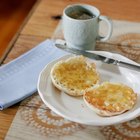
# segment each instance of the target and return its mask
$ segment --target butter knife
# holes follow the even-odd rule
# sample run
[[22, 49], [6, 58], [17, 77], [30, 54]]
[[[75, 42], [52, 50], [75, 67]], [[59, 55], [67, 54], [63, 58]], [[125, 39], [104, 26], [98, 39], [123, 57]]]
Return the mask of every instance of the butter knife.
[[56, 47], [63, 50], [68, 52], [71, 53], [79, 55], [83, 55], [84, 56], [95, 60], [99, 60], [100, 61], [108, 64], [112, 64], [123, 67], [134, 70], [140, 72], [140, 66], [138, 65], [136, 65], [125, 62], [110, 58], [100, 55], [87, 51], [74, 48], [69, 48], [64, 42], [60, 44], [59, 42], [58, 44], [56, 40], [55, 45]]

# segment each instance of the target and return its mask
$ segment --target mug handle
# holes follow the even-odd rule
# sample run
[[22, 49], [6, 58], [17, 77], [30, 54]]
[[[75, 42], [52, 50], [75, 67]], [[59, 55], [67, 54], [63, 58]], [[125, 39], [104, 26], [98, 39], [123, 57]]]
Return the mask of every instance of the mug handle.
[[100, 41], [104, 41], [108, 40], [111, 36], [112, 35], [113, 27], [112, 21], [109, 17], [105, 16], [99, 16], [99, 23], [101, 21], [105, 21], [107, 23], [108, 27], [108, 32], [106, 36], [105, 37], [99, 36], [98, 39]]

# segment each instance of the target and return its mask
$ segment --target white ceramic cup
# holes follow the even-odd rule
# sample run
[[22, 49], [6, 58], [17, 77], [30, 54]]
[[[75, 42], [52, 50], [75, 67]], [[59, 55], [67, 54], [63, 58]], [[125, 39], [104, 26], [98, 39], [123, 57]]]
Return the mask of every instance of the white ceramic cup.
[[[84, 50], [93, 50], [95, 49], [95, 45], [97, 40], [101, 41], [105, 41], [109, 39], [112, 33], [112, 28], [113, 28], [111, 19], [108, 18], [108, 17], [100, 15], [100, 11], [95, 7], [90, 5], [82, 4], [72, 4], [74, 5], [69, 5], [64, 9], [63, 14], [63, 29], [64, 39], [65, 39], [68, 46], [69, 47], [76, 48]], [[78, 13], [76, 12], [82, 11], [90, 13], [92, 16], [91, 18], [87, 19], [83, 19], [73, 18], [72, 16], [73, 12]], [[101, 37], [99, 34], [99, 25], [100, 21], [104, 21], [107, 23], [108, 27], [108, 32], [107, 32], [105, 37]]]

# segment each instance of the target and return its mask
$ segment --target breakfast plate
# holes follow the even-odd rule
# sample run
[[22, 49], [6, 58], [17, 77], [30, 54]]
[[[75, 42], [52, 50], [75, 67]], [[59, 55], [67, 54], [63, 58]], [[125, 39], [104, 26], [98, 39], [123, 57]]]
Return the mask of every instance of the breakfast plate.
[[[43, 102], [53, 111], [59, 115], [67, 119], [75, 122], [84, 124], [88, 125], [101, 126], [110, 125], [124, 122], [132, 119], [139, 116], [140, 114], [140, 81], [139, 83], [140, 76], [140, 72], [135, 71], [131, 70], [121, 67], [113, 65], [102, 63], [102, 62], [89, 59], [89, 61], [92, 61], [96, 63], [97, 70], [99, 73], [101, 78], [101, 82], [105, 81], [112, 82], [117, 82], [122, 83], [129, 86], [130, 87], [134, 90], [134, 92], [138, 94], [138, 98], [135, 106], [130, 110], [122, 114], [116, 116], [106, 117], [102, 117], [98, 115], [93, 111], [89, 108], [87, 106], [84, 101], [82, 97], [76, 97], [70, 96], [61, 91], [54, 87], [51, 80], [50, 73], [52, 66], [57, 62], [61, 60], [65, 60], [73, 55], [67, 55], [48, 64], [41, 72], [39, 76], [37, 88], [40, 96]], [[130, 63], [138, 65], [138, 64], [131, 60], [121, 55], [102, 51], [94, 51], [94, 53], [102, 55]]]

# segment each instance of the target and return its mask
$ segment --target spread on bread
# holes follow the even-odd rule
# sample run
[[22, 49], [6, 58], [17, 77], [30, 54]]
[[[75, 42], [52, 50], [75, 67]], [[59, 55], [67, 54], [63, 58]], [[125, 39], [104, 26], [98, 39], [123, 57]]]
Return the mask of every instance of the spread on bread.
[[75, 57], [71, 57], [66, 60], [63, 60], [56, 63], [53, 67], [51, 71], [51, 78], [54, 85], [55, 86], [59, 89], [62, 90], [68, 94], [74, 96], [79, 96], [83, 95], [83, 94], [85, 90], [90, 88], [94, 86], [94, 85], [98, 83], [99, 79], [99, 75], [96, 70], [95, 65], [96, 64], [88, 62], [86, 58], [82, 56], [73, 56]]
[[136, 102], [137, 94], [134, 93], [133, 89], [123, 84], [116, 83], [104, 82], [104, 83], [89, 91], [85, 92], [84, 97], [83, 95], [84, 100], [88, 106], [92, 109], [98, 114], [102, 116], [111, 116], [120, 114], [128, 110], [132, 109]]

